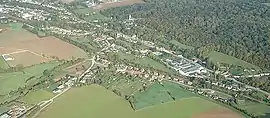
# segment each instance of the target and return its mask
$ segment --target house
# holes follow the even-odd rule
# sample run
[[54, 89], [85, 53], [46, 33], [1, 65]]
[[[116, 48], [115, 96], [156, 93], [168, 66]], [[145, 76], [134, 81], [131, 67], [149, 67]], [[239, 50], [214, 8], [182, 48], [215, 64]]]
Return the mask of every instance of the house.
[[192, 85], [193, 83], [189, 81], [188, 80], [188, 85]]
[[270, 100], [270, 94], [267, 99]]

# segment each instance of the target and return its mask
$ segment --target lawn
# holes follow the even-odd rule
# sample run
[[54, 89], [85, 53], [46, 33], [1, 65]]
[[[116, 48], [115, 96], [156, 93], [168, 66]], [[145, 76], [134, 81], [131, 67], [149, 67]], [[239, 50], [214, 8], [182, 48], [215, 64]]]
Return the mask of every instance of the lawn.
[[28, 104], [36, 104], [42, 101], [47, 100], [53, 97], [54, 96], [53, 93], [49, 92], [45, 90], [36, 90], [38, 91], [33, 91], [29, 93], [21, 99], [21, 101], [26, 102]]
[[135, 97], [135, 108], [138, 109], [155, 105], [171, 101], [173, 101], [173, 96], [175, 100], [180, 99], [193, 97], [196, 97], [196, 95], [180, 87], [178, 84], [166, 81], [164, 81], [163, 80], [162, 85], [158, 83], [154, 83], [151, 87], [146, 90], [147, 91], [137, 93], [134, 97]]
[[0, 68], [5, 69], [9, 68], [9, 66], [5, 61], [1, 55], [0, 58]]
[[57, 62], [52, 62], [50, 63], [40, 64], [27, 68], [26, 67], [23, 71], [19, 72], [5, 73], [1, 73], [0, 78], [0, 95], [4, 95], [9, 93], [9, 92], [13, 90], [17, 90], [20, 87], [22, 87], [26, 85], [27, 84], [26, 81], [27, 79], [33, 76], [37, 77], [41, 76], [44, 70], [47, 69], [51, 69], [57, 65], [59, 63]]
[[178, 47], [178, 48], [187, 49], [194, 49], [194, 47], [185, 45], [175, 40], [170, 40], [169, 43], [170, 43]]
[[125, 100], [117, 96], [112, 92], [98, 85], [93, 85], [77, 88], [73, 88], [69, 91], [58, 98], [39, 115], [38, 118], [190, 118], [194, 115], [217, 108], [221, 108], [222, 107], [209, 101], [199, 98], [194, 98], [184, 99], [157, 105], [155, 106], [142, 109], [136, 111], [132, 110], [128, 102]]
[[244, 61], [228, 55], [218, 52], [214, 51], [212, 53], [211, 51], [208, 55], [212, 62], [213, 61], [215, 63], [219, 62], [220, 63], [230, 64], [238, 66], [241, 66], [245, 68], [249, 68], [260, 69], [259, 67]]

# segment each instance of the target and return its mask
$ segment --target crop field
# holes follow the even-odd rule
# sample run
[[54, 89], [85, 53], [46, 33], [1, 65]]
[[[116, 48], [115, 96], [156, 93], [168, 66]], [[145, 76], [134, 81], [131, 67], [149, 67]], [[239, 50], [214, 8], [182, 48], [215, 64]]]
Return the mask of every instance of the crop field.
[[[2, 55], [13, 56], [15, 57], [10, 61], [8, 62], [12, 65], [14, 65], [19, 63], [27, 66], [49, 61], [56, 58], [61, 59], [83, 58], [87, 57], [87, 55], [84, 51], [77, 47], [63, 41], [54, 37], [48, 37], [40, 38], [34, 34], [31, 33], [20, 27], [23, 25], [19, 23], [15, 24], [14, 22], [14, 24], [10, 24], [10, 28], [5, 32], [0, 34], [0, 54]], [[28, 60], [26, 60], [26, 57], [28, 57]]]
[[49, 92], [45, 90], [36, 90], [38, 91], [33, 91], [29, 93], [20, 100], [28, 104], [36, 104], [44, 100], [47, 100], [53, 97], [54, 96], [53, 93]]
[[[157, 105], [155, 106], [142, 109], [135, 111], [131, 108], [129, 103], [125, 100], [117, 96], [112, 92], [107, 90], [99, 85], [90, 85], [92, 86], [87, 86], [79, 88], [74, 88], [72, 89], [55, 100], [53, 104], [52, 104], [39, 114], [38, 118], [73, 118], [78, 117], [83, 118], [87, 118], [91, 117], [96, 118], [153, 118], [163, 118], [167, 117], [172, 118], [192, 118], [198, 114], [211, 111], [213, 109], [219, 109], [222, 111], [228, 111], [226, 117], [219, 117], [219, 113], [214, 117], [208, 117], [211, 118], [228, 118], [228, 116], [233, 116], [229, 118], [242, 118], [238, 114], [234, 114], [234, 113], [220, 106], [209, 101], [203, 99], [197, 98], [184, 99]], [[198, 118], [206, 118], [204, 117], [195, 117]]]
[[33, 76], [37, 77], [41, 75], [45, 69], [51, 69], [60, 63], [57, 62], [52, 62], [48, 63], [40, 64], [26, 68], [22, 71], [20, 72], [2, 73], [0, 76], [0, 95], [5, 95], [9, 93], [9, 92], [13, 90], [17, 90], [20, 87], [22, 87], [29, 83], [26, 82], [26, 80], [29, 78]]
[[215, 63], [219, 62], [220, 63], [230, 64], [244, 67], [245, 68], [249, 68], [260, 69], [259, 67], [251, 64], [242, 60], [236, 58], [225, 54], [218, 52], [214, 51], [210, 53], [208, 54], [210, 55], [208, 55], [212, 62], [213, 61]]
[[[7, 60], [7, 64], [8, 62], [9, 66], [14, 67], [17, 65], [22, 64], [24, 67], [33, 65], [45, 62], [47, 62], [52, 60], [51, 58], [47, 58], [43, 57], [40, 55], [36, 55], [28, 51], [24, 51], [26, 52], [22, 52], [8, 55], [9, 58], [13, 58], [15, 60]], [[28, 60], [31, 59], [31, 61]]]
[[144, 3], [143, 0], [121, 0], [117, 2], [106, 2], [98, 5], [93, 9], [102, 10], [115, 7], [126, 6], [135, 4]]

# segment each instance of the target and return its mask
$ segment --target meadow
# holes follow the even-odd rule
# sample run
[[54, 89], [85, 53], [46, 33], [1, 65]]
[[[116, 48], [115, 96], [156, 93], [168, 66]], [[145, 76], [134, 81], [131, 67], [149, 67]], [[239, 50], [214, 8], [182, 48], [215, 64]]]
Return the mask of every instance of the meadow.
[[169, 68], [162, 64], [148, 57], [137, 57], [131, 54], [119, 53], [118, 52], [118, 56], [121, 60], [125, 60], [125, 59], [131, 62], [138, 64], [142, 66], [149, 67], [151, 67], [158, 70], [170, 73], [173, 73], [172, 70], [169, 69]]
[[170, 40], [169, 43], [174, 45], [181, 49], [194, 49], [194, 47], [186, 45], [185, 45], [181, 43], [176, 40]]
[[5, 73], [1, 73], [0, 76], [0, 95], [5, 95], [9, 93], [10, 91], [14, 91], [18, 89], [19, 87], [23, 87], [31, 82], [35, 80], [34, 78], [33, 80], [26, 82], [26, 80], [31, 77], [32, 77], [36, 78], [42, 75], [43, 71], [46, 69], [51, 69], [60, 63], [56, 62], [58, 61], [53, 61], [53, 62], [41, 64], [36, 65], [26, 68], [21, 71], [17, 72]]
[[[207, 112], [216, 109], [223, 109], [224, 112], [226, 109], [216, 104], [206, 100], [197, 97], [186, 99], [181, 99], [174, 101], [149, 107], [134, 111], [130, 106], [130, 105], [127, 101], [101, 86], [97, 85], [89, 85], [91, 86], [86, 86], [78, 88], [74, 88], [69, 91], [58, 98], [49, 106], [45, 110], [39, 114], [38, 118], [73, 118], [77, 117], [82, 118], [104, 118], [108, 117], [113, 118], [163, 118], [167, 117], [172, 118], [191, 118], [201, 113]], [[230, 114], [231, 118], [241, 118], [240, 116], [231, 112], [225, 112], [228, 114], [227, 117], [223, 117], [215, 116], [221, 118], [227, 118]], [[208, 117], [211, 118], [216, 118], [214, 117]], [[195, 118], [200, 118], [199, 116]]]
[[20, 101], [22, 101], [28, 104], [32, 104], [33, 105], [45, 100], [47, 100], [53, 97], [54, 95], [54, 94], [48, 91], [41, 89], [40, 90], [34, 91], [32, 91], [25, 96], [20, 99]]
[[270, 116], [270, 106], [268, 106], [264, 104], [259, 103], [246, 100], [245, 101], [239, 102], [239, 104], [237, 106], [242, 109], [244, 109], [248, 112], [254, 114], [254, 115], [259, 117], [260, 118], [269, 118]]
[[260, 69], [259, 67], [244, 61], [228, 55], [218, 52], [214, 51], [212, 53], [211, 51], [208, 55], [208, 56], [212, 62], [213, 61], [215, 63], [221, 63], [230, 64], [232, 65], [241, 66], [245, 68], [249, 68]]

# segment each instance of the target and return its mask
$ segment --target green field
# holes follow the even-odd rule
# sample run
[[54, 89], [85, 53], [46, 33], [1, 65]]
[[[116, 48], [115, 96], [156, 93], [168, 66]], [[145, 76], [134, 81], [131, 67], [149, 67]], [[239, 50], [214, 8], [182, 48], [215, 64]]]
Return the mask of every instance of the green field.
[[109, 18], [99, 13], [95, 13], [95, 14], [90, 15], [85, 18], [85, 20], [91, 21], [94, 20], [106, 20], [104, 21], [109, 20]]
[[194, 49], [194, 47], [185, 45], [175, 40], [170, 40], [169, 43], [170, 43], [178, 47], [178, 48], [187, 49]]
[[92, 86], [87, 86], [79, 88], [74, 88], [69, 91], [58, 98], [48, 107], [40, 114], [38, 118], [191, 118], [192, 116], [202, 112], [217, 108], [220, 108], [220, 106], [209, 101], [199, 98], [194, 98], [179, 100], [172, 102], [156, 105], [158, 106], [150, 107], [146, 108], [135, 111], [133, 111], [127, 101], [115, 95], [113, 92], [109, 91], [102, 87], [97, 85], [90, 85]]
[[5, 69], [9, 68], [9, 66], [5, 61], [1, 55], [0, 58], [0, 68]]
[[264, 104], [259, 103], [250, 101], [243, 101], [245, 102], [240, 102], [238, 105], [239, 108], [244, 109], [248, 112], [254, 114], [256, 116], [260, 116], [260, 118], [269, 118], [270, 116], [270, 106], [268, 106]]
[[[180, 99], [194, 97], [196, 97], [196, 95], [180, 87], [178, 84], [166, 81], [162, 81], [163, 85], [162, 85], [158, 83], [154, 83], [150, 88], [143, 92], [135, 94], [135, 108], [138, 109], [155, 105], [171, 101], [173, 101], [173, 97], [176, 99], [174, 100]], [[171, 95], [168, 94], [170, 93]]]
[[27, 68], [26, 67], [23, 71], [17, 72], [5, 73], [1, 73], [0, 78], [0, 95], [4, 95], [9, 93], [9, 92], [13, 90], [17, 90], [20, 87], [22, 87], [28, 84], [30, 82], [26, 83], [26, 81], [27, 79], [33, 76], [37, 77], [41, 76], [44, 70], [47, 69], [51, 69], [60, 63], [56, 62], [49, 62], [51, 63], [40, 64]]
[[84, 8], [80, 9], [75, 9], [74, 12], [80, 14], [86, 14], [95, 12], [96, 11], [92, 8]]
[[219, 62], [220, 63], [230, 64], [238, 66], [241, 66], [245, 68], [249, 68], [260, 69], [259, 67], [251, 64], [242, 60], [236, 58], [225, 54], [219, 52], [213, 51], [214, 52], [210, 52], [208, 56], [209, 56], [210, 60], [214, 62], [215, 63]]
[[21, 99], [21, 101], [26, 102], [28, 104], [36, 104], [44, 100], [47, 100], [53, 97], [54, 96], [53, 93], [49, 92], [45, 90], [36, 90], [38, 91], [33, 91], [29, 93]]
[[126, 59], [127, 60], [138, 64], [142, 66], [149, 67], [151, 67], [155, 69], [170, 73], [173, 73], [172, 70], [169, 69], [169, 68], [162, 64], [150, 58], [146, 57], [140, 58], [141, 57], [136, 57], [133, 55], [132, 54], [118, 53], [118, 57], [122, 60]]

